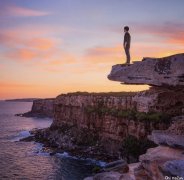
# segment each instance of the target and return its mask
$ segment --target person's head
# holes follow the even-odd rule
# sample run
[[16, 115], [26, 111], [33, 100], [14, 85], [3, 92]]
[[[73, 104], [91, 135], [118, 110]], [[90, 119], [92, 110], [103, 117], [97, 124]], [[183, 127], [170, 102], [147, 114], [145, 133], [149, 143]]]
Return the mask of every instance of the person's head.
[[127, 26], [124, 27], [124, 32], [128, 32], [129, 31], [129, 27]]

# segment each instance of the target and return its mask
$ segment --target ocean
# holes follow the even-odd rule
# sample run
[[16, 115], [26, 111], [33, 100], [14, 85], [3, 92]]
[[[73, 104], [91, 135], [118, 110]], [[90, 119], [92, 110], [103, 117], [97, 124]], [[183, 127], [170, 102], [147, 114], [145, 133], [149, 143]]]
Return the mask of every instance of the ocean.
[[102, 165], [105, 163], [89, 159], [79, 159], [75, 157], [69, 156], [67, 152], [61, 154], [57, 153], [56, 155], [52, 156], [42, 151], [42, 144], [34, 142], [28, 142], [18, 141], [22, 138], [29, 136], [29, 130], [36, 128], [42, 128], [49, 127], [53, 120], [49, 118], [30, 118], [15, 116], [15, 114], [22, 113], [30, 111], [33, 102], [22, 102], [0, 101], [0, 179], [17, 180], [33, 180], [31, 179], [38, 180], [81, 180], [85, 177], [92, 175], [92, 169], [97, 165]]

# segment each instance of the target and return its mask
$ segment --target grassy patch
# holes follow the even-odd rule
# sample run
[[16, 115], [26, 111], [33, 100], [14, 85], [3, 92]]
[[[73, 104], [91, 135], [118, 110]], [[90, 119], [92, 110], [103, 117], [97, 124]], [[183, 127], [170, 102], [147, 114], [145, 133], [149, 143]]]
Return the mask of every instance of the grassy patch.
[[121, 152], [121, 156], [125, 159], [126, 159], [128, 163], [131, 163], [131, 157], [137, 161], [138, 163], [139, 156], [142, 154], [146, 153], [146, 150], [149, 148], [155, 147], [156, 146], [153, 142], [148, 140], [149, 139], [140, 139], [140, 140], [135, 137], [131, 135], [128, 136], [123, 140], [120, 151]]
[[86, 113], [90, 114], [95, 113], [99, 115], [99, 116], [106, 115], [110, 115], [118, 118], [122, 118], [130, 120], [136, 120], [140, 122], [148, 122], [161, 123], [159, 122], [167, 123], [171, 121], [171, 116], [168, 115], [168, 114], [157, 112], [147, 112], [149, 113], [144, 112], [140, 112], [133, 110], [124, 110], [112, 108], [108, 108], [104, 106], [96, 106], [98, 107], [93, 106], [89, 106], [85, 108]]
[[72, 96], [72, 95], [76, 96], [80, 95], [89, 96], [93, 95], [91, 96], [108, 96], [106, 97], [111, 96], [121, 97], [124, 96], [133, 96], [137, 94], [137, 92], [90, 92], [92, 93], [88, 92], [84, 92], [76, 91], [78, 92], [74, 92], [65, 94], [61, 94], [61, 95], [66, 96]]

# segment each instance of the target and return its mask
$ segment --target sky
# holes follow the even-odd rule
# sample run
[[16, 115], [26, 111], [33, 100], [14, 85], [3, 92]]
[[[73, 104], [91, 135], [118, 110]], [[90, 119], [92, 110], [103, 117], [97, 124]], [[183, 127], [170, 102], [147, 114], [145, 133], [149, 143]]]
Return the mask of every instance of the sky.
[[95, 92], [126, 91], [139, 91], [149, 88], [145, 85], [123, 85], [117, 82], [107, 80], [107, 76], [110, 72], [112, 65], [125, 63], [125, 56], [123, 46], [123, 38], [124, 36], [123, 27], [127, 25], [130, 27], [131, 41], [131, 61], [141, 61], [143, 57], [160, 57], [183, 52], [184, 48], [184, 0], [153, 0], [70, 0], [5, 0], [0, 2], [0, 99], [16, 98], [37, 97], [45, 98], [48, 97], [55, 97], [62, 93], [81, 91]]

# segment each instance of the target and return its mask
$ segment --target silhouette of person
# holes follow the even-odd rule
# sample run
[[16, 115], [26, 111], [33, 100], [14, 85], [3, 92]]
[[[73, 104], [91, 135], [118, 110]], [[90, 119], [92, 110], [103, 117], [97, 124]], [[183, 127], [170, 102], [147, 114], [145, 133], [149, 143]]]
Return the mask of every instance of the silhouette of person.
[[124, 40], [123, 44], [126, 56], [126, 64], [130, 64], [130, 47], [131, 37], [129, 33], [129, 28], [130, 27], [126, 26], [124, 28], [124, 34], [125, 32], [124, 36]]

